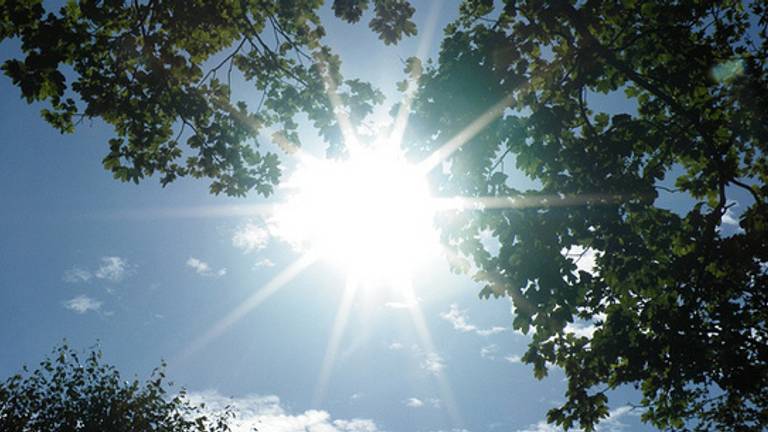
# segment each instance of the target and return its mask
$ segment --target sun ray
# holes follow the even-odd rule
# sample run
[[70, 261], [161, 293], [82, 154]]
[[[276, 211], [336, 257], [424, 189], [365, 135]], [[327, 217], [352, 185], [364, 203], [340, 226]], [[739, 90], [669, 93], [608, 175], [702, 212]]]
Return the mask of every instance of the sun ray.
[[[407, 126], [411, 103], [418, 92], [418, 85], [411, 87], [410, 84], [408, 89], [404, 95], [404, 99], [400, 106], [389, 138], [389, 142], [400, 147], [405, 130]], [[425, 25], [423, 26], [424, 30], [415, 56], [420, 59], [426, 57], [437, 28], [437, 21], [444, 2], [433, 2]], [[417, 84], [420, 76], [416, 76], [411, 80]]]
[[599, 193], [595, 194], [569, 194], [557, 195], [557, 194], [518, 196], [461, 197], [443, 198], [435, 199], [435, 211], [468, 210], [500, 209], [511, 208], [536, 208], [561, 207], [587, 205], [608, 205], [626, 202], [633, 199], [646, 199], [650, 197], [646, 195], [613, 193]]
[[271, 204], [250, 204], [246, 205], [227, 205], [195, 206], [120, 210], [94, 215], [97, 217], [102, 217], [110, 219], [127, 220], [183, 219], [199, 219], [222, 218], [268, 216], [273, 213], [275, 206]]
[[337, 92], [338, 85], [328, 71], [324, 71], [323, 78], [325, 86], [325, 90], [342, 133], [344, 144], [350, 152], [354, 152], [358, 150], [360, 146], [353, 126], [341, 100]]
[[481, 115], [452, 138], [420, 163], [419, 167], [422, 172], [428, 173], [462, 146], [470, 140], [496, 119], [501, 117], [512, 100], [513, 96], [510, 94], [502, 99]]
[[[438, 386], [438, 391], [454, 428], [459, 428], [464, 424], [450, 384], [441, 371], [436, 371], [435, 375]], [[414, 306], [408, 309], [414, 327], [421, 344], [427, 353], [436, 353], [435, 347], [420, 306], [418, 302], [414, 302]], [[406, 298], [415, 298], [411, 281], [407, 279], [403, 279], [399, 283], [400, 290]]]
[[278, 291], [305, 269], [317, 260], [317, 256], [311, 252], [303, 255], [274, 277], [261, 288], [249, 297], [224, 317], [218, 321], [207, 331], [203, 335], [192, 342], [187, 349], [183, 351], [181, 358], [187, 357], [197, 352], [219, 336], [235, 323]]
[[333, 327], [328, 342], [320, 373], [313, 397], [312, 407], [319, 407], [325, 396], [332, 369], [334, 365], [342, 337], [346, 328], [353, 303], [359, 282], [352, 277], [348, 277], [346, 282], [344, 291], [335, 317]]

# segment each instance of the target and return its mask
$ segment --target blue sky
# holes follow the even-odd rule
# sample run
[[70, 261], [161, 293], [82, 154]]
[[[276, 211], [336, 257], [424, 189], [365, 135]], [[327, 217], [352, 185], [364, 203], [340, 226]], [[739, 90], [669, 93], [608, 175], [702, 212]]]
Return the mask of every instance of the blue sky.
[[[111, 131], [98, 121], [82, 123], [75, 134], [61, 136], [38, 116], [39, 107], [25, 104], [7, 77], [0, 78], [0, 185], [0, 347], [0, 375], [9, 376], [25, 364], [34, 365], [64, 338], [81, 349], [100, 342], [106, 358], [128, 376], [146, 377], [162, 358], [168, 360], [171, 379], [211, 406], [223, 406], [225, 398], [233, 397], [243, 425], [259, 423], [264, 431], [478, 431], [555, 431], [542, 423], [547, 410], [563, 400], [563, 374], [555, 368], [547, 379], [535, 381], [530, 367], [519, 362], [528, 338], [510, 330], [512, 314], [508, 300], [478, 300], [479, 286], [467, 275], [454, 275], [441, 258], [418, 268], [412, 282], [432, 345], [425, 344], [403, 299], [382, 294], [366, 304], [356, 299], [325, 386], [321, 381], [323, 361], [345, 284], [345, 274], [323, 262], [310, 265], [280, 290], [215, 337], [200, 343], [203, 335], [299, 257], [287, 244], [271, 236], [262, 218], [210, 209], [275, 202], [256, 197], [237, 199], [209, 196], [206, 183], [183, 179], [162, 189], [154, 178], [138, 185], [118, 183], [100, 166]], [[362, 24], [354, 26], [328, 19], [328, 43], [343, 56], [345, 76], [371, 80], [389, 96], [385, 106], [398, 102], [394, 83], [402, 78], [400, 59], [415, 54], [421, 38], [412, 38], [395, 47], [386, 47]], [[638, 400], [636, 392], [621, 390], [611, 394], [613, 414], [602, 430], [648, 430], [625, 405]], [[15, 42], [0, 44], [2, 59], [18, 52]], [[438, 29], [450, 20], [453, 9], [438, 13]], [[429, 10], [417, 6], [416, 22], [424, 24]], [[309, 151], [322, 154], [322, 146], [306, 139]], [[613, 101], [613, 109], [622, 110], [621, 102]], [[428, 50], [434, 55], [438, 36]], [[312, 130], [305, 127], [302, 134], [311, 138]]]

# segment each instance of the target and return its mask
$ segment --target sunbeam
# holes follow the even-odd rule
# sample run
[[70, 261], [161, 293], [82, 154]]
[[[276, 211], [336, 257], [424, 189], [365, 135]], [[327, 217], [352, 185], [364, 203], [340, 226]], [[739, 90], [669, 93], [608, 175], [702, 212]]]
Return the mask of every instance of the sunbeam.
[[337, 84], [333, 79], [329, 71], [325, 70], [323, 76], [325, 91], [328, 97], [342, 133], [344, 145], [350, 152], [354, 152], [358, 150], [360, 146], [354, 129], [346, 112], [342, 102], [337, 92]]
[[344, 291], [334, 321], [333, 327], [328, 342], [317, 384], [314, 392], [312, 406], [319, 407], [323, 401], [326, 393], [329, 380], [336, 358], [341, 340], [347, 325], [352, 306], [358, 287], [359, 282], [348, 276]]
[[608, 205], [625, 202], [635, 199], [647, 199], [652, 197], [646, 194], [640, 194], [602, 193], [604, 194], [532, 195], [477, 197], [466, 197], [436, 198], [434, 206], [437, 211], [462, 210], [480, 210], [514, 208], [537, 208], [560, 207], [587, 205]]
[[[404, 95], [404, 98], [398, 110], [389, 140], [394, 145], [400, 147], [405, 130], [407, 126], [410, 109], [411, 104], [418, 91], [418, 85], [410, 85]], [[437, 19], [443, 6], [443, 2], [433, 2], [424, 29], [417, 51], [416, 58], [420, 59], [425, 57], [431, 45], [432, 39], [437, 28]], [[412, 78], [412, 83], [417, 84], [420, 74]]]
[[504, 111], [509, 105], [512, 100], [512, 95], [508, 95], [502, 99], [481, 115], [452, 138], [431, 154], [419, 164], [419, 168], [423, 173], [428, 173], [462, 146], [483, 130], [489, 124], [503, 115]]
[[[443, 400], [447, 412], [454, 428], [460, 428], [463, 423], [462, 417], [455, 400], [451, 386], [441, 371], [436, 371], [435, 375], [441, 399]], [[427, 353], [436, 353], [434, 344], [419, 304], [415, 302], [414, 306], [408, 309], [415, 329], [422, 345]], [[408, 298], [415, 298], [411, 280], [402, 280], [400, 283], [400, 290]]]
[[306, 253], [300, 257], [290, 265], [274, 277], [259, 290], [245, 300], [228, 314], [217, 322], [207, 331], [200, 337], [192, 342], [189, 346], [181, 355], [182, 358], [187, 357], [197, 352], [219, 336], [226, 330], [249, 312], [265, 301], [283, 287], [305, 269], [315, 262], [318, 257], [312, 253]]

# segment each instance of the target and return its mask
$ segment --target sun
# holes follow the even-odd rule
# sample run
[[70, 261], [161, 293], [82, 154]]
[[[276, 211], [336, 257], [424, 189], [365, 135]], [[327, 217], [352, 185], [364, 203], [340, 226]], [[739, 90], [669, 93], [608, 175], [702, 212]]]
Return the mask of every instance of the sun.
[[434, 253], [438, 244], [433, 224], [435, 208], [428, 183], [423, 172], [407, 162], [398, 146], [377, 145], [369, 148], [357, 148], [344, 160], [335, 160], [303, 157], [293, 175], [289, 177], [284, 186], [289, 192], [288, 200], [277, 206], [273, 219], [273, 225], [278, 235], [299, 249], [312, 251], [321, 259], [340, 267], [349, 275], [368, 280], [403, 276]]

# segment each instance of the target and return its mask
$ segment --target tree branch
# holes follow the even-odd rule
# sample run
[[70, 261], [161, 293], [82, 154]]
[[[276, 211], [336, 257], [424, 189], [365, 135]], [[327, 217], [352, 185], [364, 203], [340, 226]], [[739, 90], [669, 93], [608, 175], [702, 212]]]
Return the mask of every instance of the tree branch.
[[[198, 83], [197, 87], [199, 87], [213, 74], [214, 74], [229, 61], [233, 60], [234, 56], [237, 55], [244, 45], [247, 39], [244, 37], [240, 42], [236, 49], [225, 58], [217, 65], [208, 71]], [[230, 68], [231, 71], [231, 65]]]
[[734, 183], [733, 184], [750, 192], [750, 193], [753, 197], [755, 199], [756, 203], [763, 203], [763, 201], [757, 193], [752, 187], [747, 184], [740, 181], [734, 178], [735, 179], [730, 179], [730, 183]]
[[612, 51], [601, 44], [593, 35], [583, 20], [579, 12], [568, 1], [562, 1], [561, 6], [566, 13], [567, 17], [578, 33], [586, 42], [590, 46], [610, 65], [621, 72], [631, 80], [663, 101], [679, 114], [683, 116], [702, 133], [700, 121], [695, 115], [660, 88], [649, 81], [622, 61], [618, 59]]

